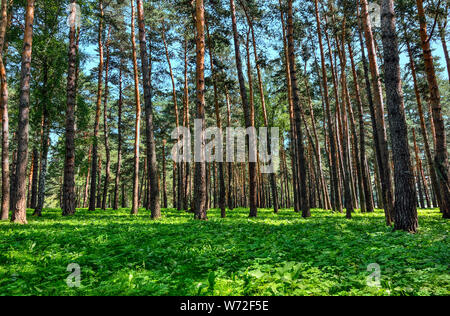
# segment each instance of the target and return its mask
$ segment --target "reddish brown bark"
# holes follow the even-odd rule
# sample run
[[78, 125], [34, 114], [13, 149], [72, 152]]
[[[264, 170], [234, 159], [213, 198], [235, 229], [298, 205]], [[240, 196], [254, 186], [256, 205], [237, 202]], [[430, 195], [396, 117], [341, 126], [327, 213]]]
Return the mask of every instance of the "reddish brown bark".
[[332, 206], [334, 211], [342, 212], [342, 202], [340, 190], [338, 188], [338, 161], [335, 144], [336, 144], [333, 121], [331, 113], [331, 109], [329, 97], [328, 82], [328, 73], [327, 75], [325, 56], [322, 39], [321, 27], [320, 23], [321, 23], [318, 5], [318, 1], [315, 0], [315, 8], [317, 28], [317, 32], [319, 39], [319, 44], [321, 56], [322, 78], [323, 84], [323, 88], [326, 110], [326, 114], [328, 122], [328, 136], [330, 139], [331, 169], [332, 177], [332, 191], [334, 191], [334, 195], [332, 201]]
[[33, 32], [34, 12], [35, 4], [34, 0], [27, 0], [25, 19], [25, 28], [23, 46], [21, 72], [19, 111], [19, 119], [17, 135], [18, 144], [15, 187], [14, 197], [14, 204], [12, 205], [13, 213], [12, 220], [14, 223], [27, 224], [26, 213], [26, 173], [28, 161], [29, 124], [30, 96], [31, 65]]
[[387, 140], [387, 135], [384, 117], [384, 109], [383, 94], [381, 85], [375, 45], [368, 9], [368, 5], [367, 0], [361, 0], [363, 24], [366, 37], [366, 42], [369, 58], [369, 62], [372, 78], [373, 94], [374, 100], [375, 120], [377, 131], [378, 144], [377, 149], [379, 151], [378, 158], [378, 164], [382, 186], [383, 204], [385, 209], [386, 221], [388, 226], [392, 225], [394, 214], [394, 200], [392, 187], [391, 174], [389, 164], [389, 156]]
[[8, 101], [9, 97], [7, 80], [4, 55], [5, 51], [5, 38], [8, 21], [8, 5], [7, 0], [2, 0], [1, 6], [0, 43], [0, 81], [1, 87], [0, 110], [2, 118], [2, 192], [1, 209], [0, 220], [8, 220], [10, 208], [10, 180], [9, 157], [9, 124]]
[[133, 183], [132, 206], [131, 212], [134, 216], [138, 214], [139, 202], [139, 172], [140, 164], [139, 166], [140, 158], [140, 138], [141, 130], [140, 132], [141, 114], [141, 107], [139, 85], [139, 77], [137, 59], [136, 45], [135, 32], [135, 8], [134, 1], [131, 1], [131, 31], [132, 53], [132, 57], [134, 73], [134, 86], [136, 109], [135, 119], [134, 150], [134, 160]]
[[434, 205], [436, 206], [441, 205], [441, 197], [440, 186], [438, 182], [436, 174], [436, 170], [434, 167], [434, 160], [432, 155], [429, 141], [429, 137], [427, 129], [427, 125], [425, 119], [422, 101], [418, 83], [415, 64], [414, 59], [409, 41], [406, 36], [406, 41], [407, 49], [409, 57], [411, 73], [413, 80], [416, 99], [420, 121], [421, 131], [423, 139], [423, 143], [425, 148], [425, 152], [430, 171], [430, 176], [433, 189], [435, 193], [438, 205]]
[[445, 125], [441, 105], [441, 101], [439, 87], [437, 81], [434, 63], [427, 31], [426, 19], [422, 0], [417, 0], [418, 13], [420, 24], [420, 34], [426, 73], [430, 94], [430, 102], [436, 137], [436, 150], [435, 154], [434, 165], [440, 186], [441, 194], [441, 203], [440, 207], [444, 217], [446, 219], [450, 218], [450, 192], [449, 169]]
[[204, 75], [205, 63], [205, 19], [204, 4], [203, 0], [195, 0], [195, 6], [196, 30], [197, 34], [196, 43], [197, 54], [196, 67], [197, 113], [197, 119], [201, 121], [201, 135], [200, 139], [197, 139], [198, 144], [197, 144], [200, 157], [196, 158], [194, 185], [194, 209], [195, 219], [200, 220], [207, 220], [207, 192], [206, 179], [205, 144], [205, 137], [204, 133], [206, 128], [205, 115], [205, 79]]

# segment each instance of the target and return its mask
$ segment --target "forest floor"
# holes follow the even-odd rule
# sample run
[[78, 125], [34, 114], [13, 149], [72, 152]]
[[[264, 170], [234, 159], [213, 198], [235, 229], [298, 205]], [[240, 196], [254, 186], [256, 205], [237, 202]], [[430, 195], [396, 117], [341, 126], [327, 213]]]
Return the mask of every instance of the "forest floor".
[[[249, 219], [247, 210], [239, 209], [228, 213], [229, 218], [222, 220], [218, 211], [210, 211], [208, 222], [195, 222], [189, 214], [166, 209], [162, 221], [151, 221], [147, 212], [142, 211], [138, 217], [130, 216], [128, 210], [89, 213], [82, 209], [72, 218], [63, 218], [58, 210], [48, 210], [40, 219], [29, 217], [29, 226], [17, 226], [6, 222], [0, 223], [0, 295], [225, 295], [450, 295], [450, 260], [449, 237], [450, 223], [441, 219], [439, 212], [435, 210], [420, 211], [420, 233], [413, 235], [393, 231], [384, 225], [384, 216], [382, 211], [371, 214], [354, 214], [354, 220], [346, 220], [343, 215], [315, 209], [312, 218], [305, 220], [291, 210], [284, 210], [275, 216], [271, 210], [261, 210], [259, 219]], [[80, 288], [70, 288], [66, 281], [72, 272], [67, 266], [74, 263], [81, 267]], [[372, 264], [380, 265], [381, 287], [368, 286], [367, 280], [373, 280], [377, 272]]]

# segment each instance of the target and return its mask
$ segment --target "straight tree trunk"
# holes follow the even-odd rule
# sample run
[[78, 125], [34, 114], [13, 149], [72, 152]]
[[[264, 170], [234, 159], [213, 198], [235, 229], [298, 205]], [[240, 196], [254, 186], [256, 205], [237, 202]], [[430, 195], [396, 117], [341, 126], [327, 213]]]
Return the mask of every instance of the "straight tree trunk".
[[354, 59], [353, 51], [349, 41], [348, 44], [348, 48], [352, 67], [352, 71], [355, 91], [355, 96], [358, 107], [359, 127], [359, 131], [360, 137], [359, 141], [360, 145], [359, 148], [360, 152], [359, 156], [361, 169], [362, 183], [364, 193], [365, 201], [365, 206], [361, 205], [362, 210], [366, 212], [370, 213], [374, 211], [373, 199], [370, 192], [370, 175], [368, 172], [368, 165], [366, 153], [365, 128], [364, 114], [364, 110], [360, 91], [359, 82]]
[[[167, 61], [172, 85], [172, 97], [174, 109], [175, 118], [175, 122], [176, 128], [180, 127], [179, 115], [177, 97], [176, 85], [171, 62], [169, 54], [168, 46], [166, 41], [165, 32], [165, 24], [163, 19], [162, 26], [162, 37]], [[181, 179], [180, 175], [176, 176], [180, 171], [180, 165], [175, 163], [173, 171], [173, 200], [174, 208], [181, 210], [181, 200], [182, 202], [180, 183], [181, 185]], [[178, 178], [178, 191], [177, 188], [177, 180]]]
[[10, 180], [9, 157], [9, 122], [8, 103], [9, 95], [5, 64], [5, 60], [4, 56], [6, 51], [5, 39], [8, 22], [8, 0], [1, 0], [1, 13], [0, 36], [0, 73], [1, 95], [0, 102], [2, 118], [2, 192], [1, 209], [0, 220], [8, 220], [10, 208]]
[[32, 182], [31, 189], [31, 195], [30, 208], [34, 210], [36, 209], [37, 205], [37, 194], [38, 186], [39, 166], [39, 153], [37, 148], [33, 148], [33, 158], [34, 156], [33, 163]]
[[96, 113], [94, 125], [93, 145], [92, 150], [91, 182], [89, 204], [89, 211], [95, 211], [96, 209], [97, 178], [98, 150], [98, 139], [100, 124], [101, 107], [102, 99], [102, 88], [103, 74], [104, 62], [103, 57], [104, 54], [102, 41], [103, 23], [104, 12], [103, 9], [103, 0], [99, 0], [99, 5], [100, 17], [98, 29], [98, 42], [99, 56], [98, 79], [97, 99], [96, 104]]
[[[47, 168], [48, 158], [48, 154], [50, 142], [50, 124], [47, 103], [43, 101], [43, 127], [41, 143], [41, 158], [39, 174], [39, 185], [37, 197], [37, 205], [33, 216], [41, 216], [43, 210], [45, 199], [45, 191]], [[43, 91], [46, 96], [47, 75], [46, 67], [44, 67], [44, 84], [43, 82], [44, 89]]]
[[[258, 55], [257, 50], [256, 39], [252, 19], [246, 10], [244, 5], [242, 5], [244, 9], [250, 29], [252, 37], [253, 51], [254, 55], [254, 59], [257, 72], [258, 81], [258, 85], [261, 103], [263, 114], [265, 128], [269, 127], [267, 111], [264, 91], [262, 77]], [[273, 172], [269, 175], [272, 193], [272, 204], [275, 213], [278, 213], [279, 207], [277, 187], [276, 180], [276, 174], [277, 173]], [[270, 138], [268, 135], [268, 152], [270, 156], [272, 151], [271, 149]]]
[[145, 107], [146, 144], [147, 156], [147, 182], [150, 187], [149, 193], [150, 195], [149, 203], [152, 219], [159, 219], [161, 216], [159, 180], [158, 175], [158, 167], [156, 153], [156, 143], [154, 134], [153, 111], [152, 96], [151, 73], [151, 55], [149, 58], [147, 51], [147, 43], [145, 29], [145, 24], [143, 4], [142, 0], [137, 0], [140, 48], [142, 72], [143, 76], [144, 99]]
[[413, 233], [417, 232], [418, 227], [417, 206], [416, 208], [417, 195], [415, 185], [414, 175], [408, 141], [407, 125], [404, 107], [404, 101], [400, 68], [400, 60], [396, 27], [396, 19], [393, 0], [382, 0], [382, 12], [381, 16], [382, 28], [382, 38], [384, 51], [385, 71], [385, 81], [387, 100], [388, 118], [389, 116], [391, 139], [394, 165], [395, 197], [394, 214], [395, 230], [402, 230]]
[[131, 215], [138, 215], [139, 203], [139, 178], [140, 156], [140, 139], [141, 107], [140, 100], [139, 81], [139, 77], [137, 59], [136, 45], [135, 34], [135, 8], [134, 1], [131, 1], [131, 31], [132, 53], [133, 64], [134, 74], [135, 98], [136, 108], [135, 127], [134, 158], [133, 185], [132, 204]]
[[[189, 95], [188, 68], [189, 68], [188, 57], [188, 41], [189, 40], [185, 39], [184, 48], [184, 106], [184, 127], [190, 130]], [[184, 201], [183, 205], [185, 206], [186, 210], [190, 210], [190, 198], [191, 194], [190, 189], [191, 177], [190, 162], [184, 162], [184, 168], [185, 172], [183, 182], [184, 180], [184, 192], [183, 197], [184, 195]]]
[[35, 0], [27, 0], [24, 37], [22, 57], [19, 108], [19, 119], [17, 135], [18, 143], [17, 159], [15, 192], [13, 192], [14, 196], [14, 200], [12, 222], [20, 224], [27, 224], [26, 213], [26, 173], [28, 161], [29, 124], [30, 98], [31, 65], [33, 30]]
[[118, 144], [117, 159], [117, 163], [115, 179], [114, 196], [113, 209], [118, 211], [119, 207], [119, 189], [121, 178], [122, 156], [122, 118], [123, 96], [123, 73], [121, 65], [119, 68], [119, 89], [118, 112]]
[[98, 183], [97, 181], [96, 203], [96, 208], [101, 208], [102, 194], [102, 185], [101, 187], [102, 179], [102, 161], [101, 157], [99, 157], [98, 163], [97, 174]]
[[[416, 133], [414, 129], [412, 129], [414, 145], [414, 149], [415, 153], [417, 178], [418, 178], [418, 184], [423, 183], [423, 187], [425, 196], [427, 201], [427, 208], [431, 208], [427, 185], [426, 180], [424, 173], [422, 162], [420, 158], [419, 152], [419, 148], [417, 144], [417, 142]], [[425, 208], [424, 204], [423, 206], [422, 204], [421, 208]]]
[[163, 181], [163, 206], [166, 210], [168, 207], [167, 191], [166, 176], [166, 149], [165, 151], [166, 145], [166, 140], [163, 140], [162, 157], [163, 161], [162, 165]]
[[[430, 146], [428, 133], [424, 113], [422, 101], [417, 78], [416, 69], [414, 59], [409, 41], [407, 37], [405, 37], [409, 57], [411, 73], [413, 80], [416, 99], [420, 121], [421, 130], [425, 151], [426, 156], [430, 171], [430, 176], [433, 189], [435, 193], [437, 202], [440, 207], [442, 202], [439, 181], [438, 183], [436, 172], [434, 165], [434, 160], [432, 155]], [[432, 116], [430, 119], [433, 120]]]
[[[236, 12], [234, 0], [230, 0], [230, 10], [232, 14], [232, 24], [234, 41], [236, 65], [237, 69], [241, 96], [244, 112], [246, 127], [249, 128], [254, 127], [254, 116], [251, 114], [255, 111], [251, 109], [248, 99], [242, 67], [242, 63], [240, 51], [239, 35], [238, 32], [236, 18]], [[250, 204], [250, 217], [257, 217], [258, 213], [257, 206], [257, 194], [256, 190], [257, 184], [257, 177], [256, 162], [249, 161], [249, 184], [250, 190], [249, 194]], [[253, 142], [250, 136], [248, 148], [251, 153], [253, 151], [256, 155], [256, 144], [254, 139]], [[253, 159], [257, 157], [249, 157]]]
[[83, 202], [83, 208], [85, 208], [88, 199], [89, 189], [90, 178], [91, 170], [92, 150], [92, 146], [93, 148], [92, 144], [89, 149], [88, 158], [88, 168], [86, 176], [85, 188]]
[[[343, 173], [344, 199], [347, 219], [351, 219], [354, 210], [351, 186], [352, 180], [350, 166], [350, 148], [348, 139], [348, 126], [346, 106], [346, 99], [344, 96], [346, 87], [345, 70], [346, 65], [341, 51], [339, 49], [338, 54], [341, 61], [342, 72], [341, 76], [342, 86], [342, 105], [339, 99], [339, 94], [338, 89], [339, 89], [337, 77], [337, 68], [335, 68], [332, 58], [332, 49], [327, 35], [326, 34], [330, 53], [330, 64], [333, 74], [332, 76], [334, 89], [336, 108], [339, 123], [339, 130], [340, 140], [342, 144], [342, 157]], [[336, 39], [336, 45], [339, 46], [339, 44]], [[325, 29], [326, 33], [327, 34], [327, 29]]]
[[105, 176], [103, 192], [102, 205], [102, 210], [106, 210], [107, 204], [107, 199], [108, 195], [111, 169], [111, 158], [109, 138], [108, 115], [108, 107], [109, 85], [109, 77], [110, 55], [110, 50], [109, 48], [110, 44], [111, 24], [108, 29], [108, 32], [106, 44], [106, 55], [105, 78], [105, 86], [104, 101], [103, 116], [104, 140], [106, 160], [105, 172]]
[[449, 219], [450, 217], [450, 190], [449, 169], [446, 134], [444, 120], [442, 112], [439, 87], [437, 81], [435, 69], [429, 40], [427, 32], [426, 18], [423, 6], [423, 0], [416, 0], [418, 9], [418, 13], [420, 24], [420, 33], [426, 72], [430, 95], [430, 102], [432, 109], [432, 114], [436, 136], [436, 146], [435, 161], [434, 165], [440, 186], [441, 196], [442, 201], [440, 206], [444, 218]]
[[204, 75], [205, 63], [205, 17], [204, 4], [203, 0], [195, 0], [196, 18], [195, 20], [197, 36], [196, 41], [197, 56], [196, 65], [196, 78], [197, 100], [197, 118], [201, 123], [201, 131], [197, 133], [200, 138], [196, 140], [196, 152], [199, 157], [196, 157], [195, 176], [194, 181], [194, 209], [195, 219], [200, 220], [207, 220], [207, 197], [206, 174], [205, 131], [206, 127], [205, 116], [205, 79]]
[[[207, 19], [205, 22], [206, 26], [208, 41], [208, 46], [210, 54], [210, 65], [213, 78], [214, 100], [216, 119], [217, 128], [222, 131], [222, 123], [220, 113], [219, 96], [217, 84], [217, 76], [214, 65], [214, 51], [212, 45]], [[219, 184], [219, 197], [218, 201], [221, 212], [221, 217], [224, 218], [226, 217], [226, 190], [225, 183], [224, 164], [223, 160], [218, 162]], [[223, 147], [214, 149], [220, 151], [222, 158], [223, 156]], [[216, 185], [213, 187], [216, 188]]]
[[66, 124], [66, 152], [64, 172], [63, 206], [63, 216], [67, 216], [74, 215], [76, 211], [75, 198], [75, 109], [76, 105], [77, 83], [76, 76], [77, 78], [77, 52], [76, 29], [76, 0], [71, 0], [71, 8], [69, 40], [68, 65], [67, 90]]
[[378, 145], [377, 150], [379, 150], [378, 161], [378, 166], [380, 171], [380, 175], [382, 187], [383, 203], [385, 209], [386, 221], [387, 225], [391, 226], [394, 219], [394, 200], [389, 162], [389, 155], [386, 128], [384, 118], [384, 109], [383, 94], [380, 80], [380, 76], [378, 67], [376, 50], [374, 36], [373, 38], [372, 28], [368, 11], [368, 7], [367, 0], [361, 0], [362, 8], [363, 23], [366, 37], [366, 43], [369, 55], [370, 70], [372, 75], [372, 82], [374, 94], [374, 99], [375, 121], [377, 129]]
[[307, 218], [311, 216], [307, 184], [307, 165], [305, 156], [305, 152], [303, 140], [303, 136], [301, 120], [301, 108], [298, 84], [296, 70], [295, 51], [293, 33], [293, 0], [288, 0], [288, 18], [287, 29], [288, 47], [290, 71], [291, 85], [294, 106], [296, 133], [297, 131], [297, 158], [300, 178], [299, 183], [300, 204], [303, 218]]
[[[228, 206], [230, 209], [234, 209], [234, 203], [232, 198], [233, 182], [233, 163], [229, 162], [227, 165], [228, 177], [228, 181], [227, 202]], [[227, 114], [227, 127], [231, 129], [231, 107], [230, 98], [228, 90], [229, 89], [225, 89], [226, 96]]]
[[338, 160], [336, 150], [336, 141], [335, 139], [333, 122], [329, 97], [328, 82], [328, 73], [327, 75], [325, 56], [322, 39], [321, 27], [320, 23], [321, 23], [318, 5], [318, 0], [315, 0], [315, 8], [317, 28], [317, 32], [319, 39], [319, 44], [321, 56], [322, 75], [324, 95], [325, 102], [326, 108], [326, 114], [328, 122], [328, 133], [330, 140], [331, 165], [332, 183], [332, 191], [334, 191], [334, 203], [332, 203], [333, 211], [342, 212], [342, 202], [340, 190], [338, 190]]
[[290, 71], [289, 56], [287, 39], [285, 23], [284, 16], [284, 11], [282, 3], [282, 0], [279, 0], [280, 10], [280, 17], [282, 29], [285, 64], [288, 100], [289, 115], [290, 121], [291, 131], [290, 129], [291, 141], [290, 145], [291, 157], [292, 173], [293, 175], [292, 180], [293, 184], [294, 200], [294, 206], [295, 212], [300, 212], [299, 194], [295, 193], [299, 191], [298, 180], [299, 182], [297, 161], [295, 158], [297, 151], [296, 139], [297, 137], [295, 124], [294, 119], [294, 104], [291, 83]]

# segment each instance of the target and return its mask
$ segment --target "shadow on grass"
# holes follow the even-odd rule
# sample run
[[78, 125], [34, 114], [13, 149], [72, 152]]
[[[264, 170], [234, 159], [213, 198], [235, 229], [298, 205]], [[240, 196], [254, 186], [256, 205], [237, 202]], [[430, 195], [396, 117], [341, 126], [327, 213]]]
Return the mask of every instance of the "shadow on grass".
[[[74, 217], [62, 217], [57, 210], [50, 210], [41, 218], [30, 218], [30, 225], [24, 226], [0, 223], [0, 290], [2, 294], [49, 295], [73, 294], [94, 295], [195, 295], [199, 294], [244, 295], [273, 295], [282, 289], [273, 288], [273, 283], [283, 287], [282, 294], [293, 295], [309, 282], [314, 294], [337, 294], [354, 289], [364, 294], [370, 292], [365, 283], [368, 264], [377, 263], [387, 272], [385, 286], [402, 286], [405, 281], [415, 290], [434, 285], [436, 291], [449, 289], [439, 283], [442, 267], [448, 267], [449, 258], [447, 233], [449, 227], [447, 223], [438, 220], [438, 212], [421, 213], [422, 233], [414, 235], [398, 232], [392, 233], [391, 228], [385, 227], [383, 213], [355, 214], [353, 221], [346, 220], [342, 215], [316, 210], [311, 218], [306, 220], [290, 210], [282, 210], [278, 216], [269, 210], [261, 210], [259, 219], [249, 219], [247, 209], [228, 211], [228, 219], [221, 219], [218, 210], [211, 210], [209, 222], [192, 221], [192, 214], [166, 209], [161, 220], [152, 222], [147, 211], [143, 211], [137, 216], [130, 216], [128, 210], [89, 212], [81, 209]], [[298, 264], [305, 273], [298, 284], [294, 285], [285, 280], [273, 279], [278, 270], [292, 263]], [[70, 290], [64, 282], [70, 273], [66, 270], [69, 263], [78, 263], [82, 270], [82, 288]]]

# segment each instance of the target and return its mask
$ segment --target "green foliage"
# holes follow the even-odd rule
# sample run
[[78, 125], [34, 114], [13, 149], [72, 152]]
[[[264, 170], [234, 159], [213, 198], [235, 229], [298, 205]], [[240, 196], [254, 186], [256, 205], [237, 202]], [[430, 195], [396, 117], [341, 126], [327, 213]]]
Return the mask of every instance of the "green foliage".
[[[48, 210], [43, 219], [31, 218], [28, 226], [16, 226], [9, 223], [0, 223], [0, 294], [5, 295], [311, 295], [450, 295], [448, 222], [442, 221], [438, 211], [420, 211], [420, 232], [415, 235], [395, 231], [385, 226], [383, 212], [371, 214], [355, 214], [352, 221], [345, 220], [342, 215], [315, 209], [312, 219], [304, 220], [291, 210], [285, 210], [275, 216], [271, 210], [262, 210], [260, 219], [249, 219], [247, 209], [230, 210], [228, 219], [220, 219], [220, 211], [211, 211], [207, 222], [195, 222], [190, 214], [167, 209], [161, 221], [151, 221], [150, 216], [143, 211], [136, 217], [130, 216], [128, 210], [89, 213], [83, 209], [73, 218], [60, 218], [60, 210]], [[71, 262], [81, 266], [81, 288], [70, 288], [66, 285], [67, 267]], [[366, 269], [372, 262], [381, 266], [381, 288], [368, 288], [366, 280], [370, 273]]]

